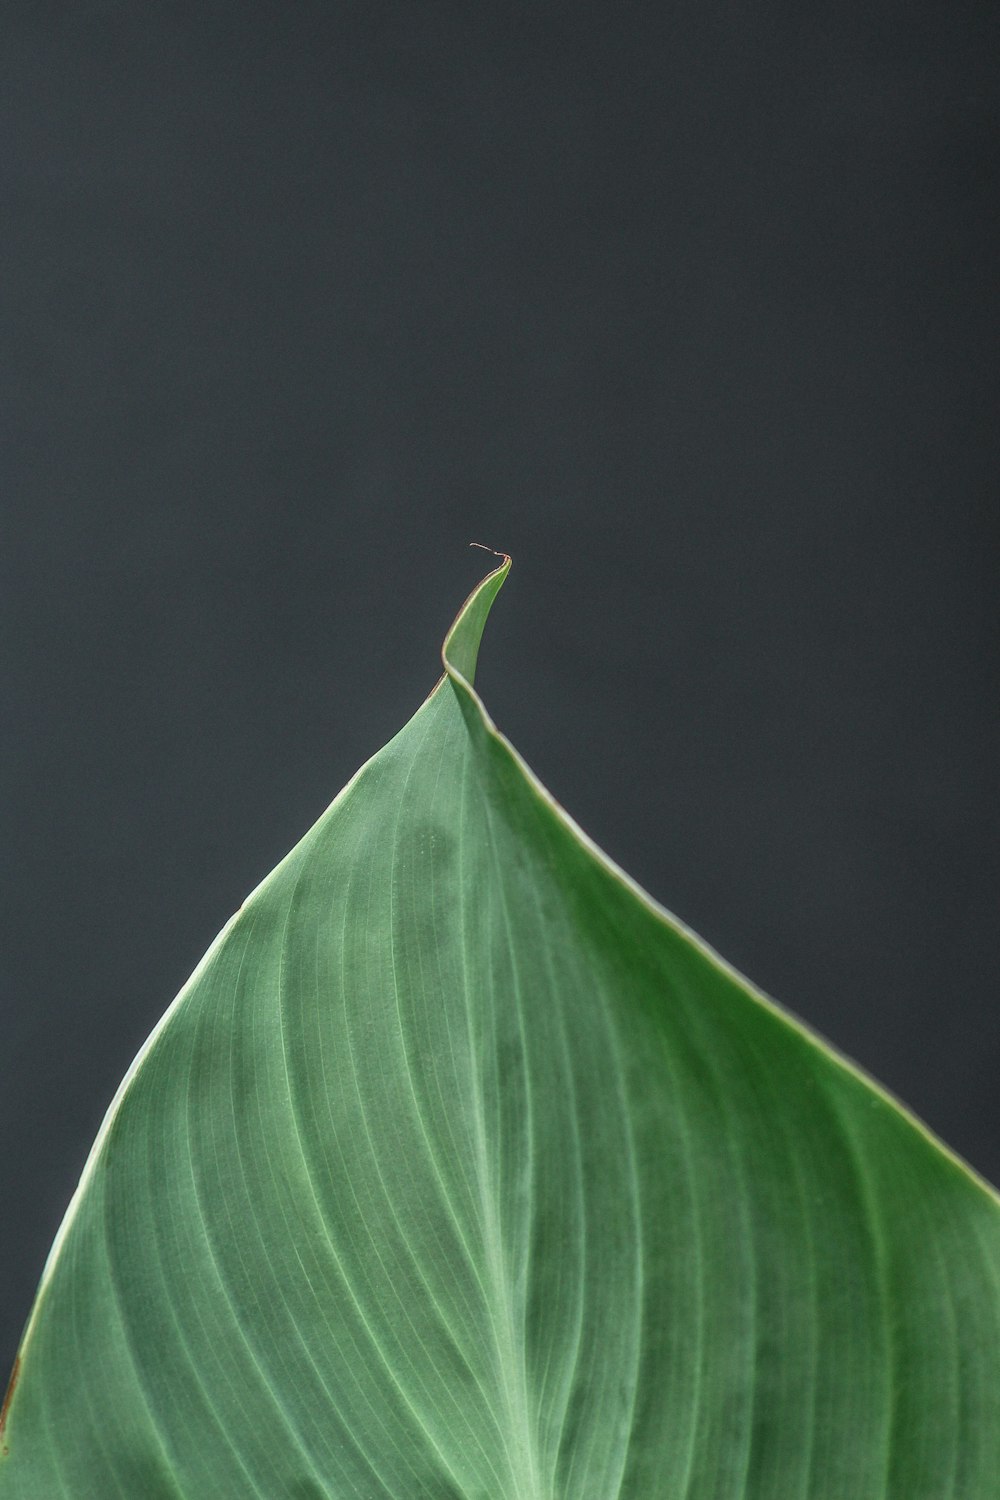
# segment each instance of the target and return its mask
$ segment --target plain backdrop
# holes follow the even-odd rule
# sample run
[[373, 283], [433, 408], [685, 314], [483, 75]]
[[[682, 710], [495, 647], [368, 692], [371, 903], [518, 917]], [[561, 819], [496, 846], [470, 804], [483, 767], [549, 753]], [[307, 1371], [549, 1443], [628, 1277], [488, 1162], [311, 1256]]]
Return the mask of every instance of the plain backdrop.
[[135, 1051], [224, 921], [352, 774], [413, 712], [438, 676], [440, 638], [488, 560], [470, 540], [511, 551], [515, 566], [487, 630], [478, 683], [494, 716], [561, 802], [618, 861], [740, 968], [881, 1078], [983, 1173], [1000, 1179], [997, 845], [996, 380], [997, 7], [680, 0], [636, 5], [260, 0], [253, 4], [34, 0], [5, 7], [0, 58], [2, 909], [0, 940], [0, 1365], [9, 1364], [44, 1258], [106, 1106]]

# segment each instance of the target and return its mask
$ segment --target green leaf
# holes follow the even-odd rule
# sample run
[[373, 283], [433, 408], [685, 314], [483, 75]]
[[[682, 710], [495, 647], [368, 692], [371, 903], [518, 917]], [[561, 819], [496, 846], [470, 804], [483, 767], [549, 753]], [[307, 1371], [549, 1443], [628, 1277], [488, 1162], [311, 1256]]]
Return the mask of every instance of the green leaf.
[[229, 923], [143, 1049], [112, 1104], [45, 1270], [2, 1423], [1, 1500], [227, 1500], [236, 1497], [361, 1500], [982, 1500], [997, 1493], [1000, 1457], [1000, 1201], [893, 1100], [740, 977], [602, 855], [542, 788], [491, 722], [471, 685], [484, 619], [510, 565], [506, 560], [468, 600], [445, 642], [445, 676], [407, 726], [357, 776]]

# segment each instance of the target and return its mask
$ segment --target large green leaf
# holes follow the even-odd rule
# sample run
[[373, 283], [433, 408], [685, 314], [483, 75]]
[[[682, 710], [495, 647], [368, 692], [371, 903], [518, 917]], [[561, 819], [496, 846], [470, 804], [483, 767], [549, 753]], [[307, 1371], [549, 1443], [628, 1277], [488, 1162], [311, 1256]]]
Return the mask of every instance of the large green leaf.
[[404, 730], [367, 764], [227, 926], [136, 1060], [111, 1107], [45, 1271], [3, 1422], [2, 1500], [282, 1497], [383, 1500], [800, 1500], [983, 1500], [1000, 1492], [1000, 1205], [995, 1195], [885, 1094], [745, 982], [608, 861], [552, 801], [492, 724], [471, 686], [481, 631], [507, 562], [472, 594], [445, 643], [445, 676]]

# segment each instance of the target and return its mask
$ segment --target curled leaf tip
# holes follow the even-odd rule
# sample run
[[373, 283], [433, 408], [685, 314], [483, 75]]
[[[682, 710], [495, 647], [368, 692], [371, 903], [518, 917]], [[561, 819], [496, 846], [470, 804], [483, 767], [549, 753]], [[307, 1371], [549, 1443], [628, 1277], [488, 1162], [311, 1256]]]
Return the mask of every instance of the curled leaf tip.
[[471, 543], [503, 559], [501, 563], [482, 580], [467, 598], [446, 636], [442, 651], [442, 658], [446, 673], [471, 687], [474, 682], [477, 660], [483, 632], [492, 604], [510, 569], [511, 557], [479, 543]]

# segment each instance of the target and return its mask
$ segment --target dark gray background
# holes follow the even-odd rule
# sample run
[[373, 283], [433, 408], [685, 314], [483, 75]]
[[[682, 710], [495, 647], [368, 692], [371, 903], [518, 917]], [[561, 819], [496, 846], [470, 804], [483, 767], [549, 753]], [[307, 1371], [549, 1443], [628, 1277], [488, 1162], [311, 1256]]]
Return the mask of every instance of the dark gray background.
[[998, 931], [994, 340], [997, 7], [663, 2], [612, 6], [439, 3], [44, 4], [6, 7], [0, 56], [2, 216], [2, 908], [0, 1365], [8, 1363], [45, 1254], [108, 1100], [136, 1049], [219, 927], [361, 762], [404, 722], [437, 677], [440, 637], [486, 561], [470, 539], [511, 550], [516, 564], [488, 632], [479, 681], [493, 714], [561, 801], [615, 858], [747, 973], [875, 1072], [987, 1175], [1000, 1178]]

